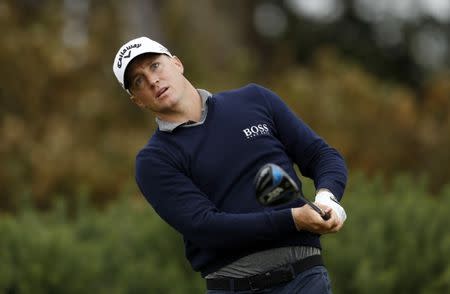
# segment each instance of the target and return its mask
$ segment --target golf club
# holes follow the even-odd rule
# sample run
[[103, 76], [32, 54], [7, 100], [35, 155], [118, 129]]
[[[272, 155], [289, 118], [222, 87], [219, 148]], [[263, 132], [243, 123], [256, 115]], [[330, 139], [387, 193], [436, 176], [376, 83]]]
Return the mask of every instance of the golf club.
[[256, 196], [258, 201], [265, 206], [273, 206], [283, 204], [291, 201], [297, 198], [299, 198], [307, 204], [326, 220], [330, 219], [330, 214], [325, 212], [320, 208], [302, 195], [302, 193], [293, 179], [279, 166], [273, 163], [269, 163], [261, 167], [256, 176], [254, 182], [256, 190]]

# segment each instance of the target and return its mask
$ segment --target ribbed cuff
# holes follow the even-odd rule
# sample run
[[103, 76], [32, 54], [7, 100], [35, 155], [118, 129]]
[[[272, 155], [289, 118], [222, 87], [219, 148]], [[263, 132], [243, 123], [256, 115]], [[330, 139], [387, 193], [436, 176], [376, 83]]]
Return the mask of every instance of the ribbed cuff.
[[288, 209], [284, 209], [276, 211], [272, 211], [271, 214], [273, 223], [280, 235], [288, 233], [292, 233], [297, 231], [292, 214], [291, 209], [292, 208], [286, 208]]

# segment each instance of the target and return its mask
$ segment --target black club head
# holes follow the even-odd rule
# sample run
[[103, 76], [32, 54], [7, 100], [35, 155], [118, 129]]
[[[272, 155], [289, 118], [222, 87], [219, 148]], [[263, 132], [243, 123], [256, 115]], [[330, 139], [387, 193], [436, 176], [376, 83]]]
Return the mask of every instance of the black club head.
[[255, 183], [256, 195], [258, 201], [265, 206], [272, 206], [290, 202], [296, 197], [296, 193], [299, 190], [297, 185], [287, 173], [279, 166], [275, 164], [269, 163], [260, 168], [256, 175], [254, 183]]

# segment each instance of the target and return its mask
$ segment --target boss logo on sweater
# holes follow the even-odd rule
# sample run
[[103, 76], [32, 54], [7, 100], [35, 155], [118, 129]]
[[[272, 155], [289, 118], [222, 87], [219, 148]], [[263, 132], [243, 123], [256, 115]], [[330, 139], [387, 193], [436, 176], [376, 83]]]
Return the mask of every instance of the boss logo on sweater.
[[258, 124], [249, 127], [242, 130], [245, 135], [247, 139], [258, 136], [263, 135], [269, 135], [270, 133], [269, 129], [267, 125], [268, 124]]

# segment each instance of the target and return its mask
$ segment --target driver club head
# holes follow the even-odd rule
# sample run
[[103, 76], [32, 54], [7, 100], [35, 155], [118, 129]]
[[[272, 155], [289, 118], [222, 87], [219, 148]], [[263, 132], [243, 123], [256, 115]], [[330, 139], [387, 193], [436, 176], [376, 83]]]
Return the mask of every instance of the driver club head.
[[299, 190], [297, 185], [287, 173], [282, 168], [277, 165], [272, 163], [269, 163], [260, 168], [260, 169], [257, 173], [254, 180], [256, 191], [256, 195], [258, 202], [265, 206], [272, 206], [286, 203], [291, 201], [297, 197], [297, 193]]
[[320, 208], [302, 195], [297, 185], [289, 175], [279, 166], [273, 163], [269, 163], [260, 168], [260, 169], [257, 173], [254, 181], [256, 192], [256, 197], [259, 203], [265, 206], [273, 206], [287, 203], [298, 197], [299, 198], [317, 212], [324, 220], [328, 220], [331, 214], [327, 214]]

